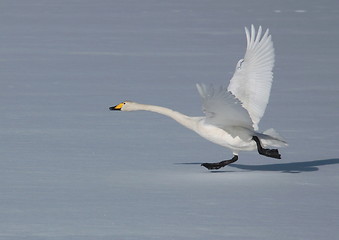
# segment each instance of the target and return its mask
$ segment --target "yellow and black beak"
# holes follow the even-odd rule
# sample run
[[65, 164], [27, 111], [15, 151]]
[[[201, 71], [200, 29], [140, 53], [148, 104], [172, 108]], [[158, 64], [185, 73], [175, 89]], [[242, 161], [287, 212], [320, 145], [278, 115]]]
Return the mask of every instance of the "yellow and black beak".
[[109, 108], [111, 110], [121, 110], [121, 109], [125, 103], [121, 103], [117, 105]]

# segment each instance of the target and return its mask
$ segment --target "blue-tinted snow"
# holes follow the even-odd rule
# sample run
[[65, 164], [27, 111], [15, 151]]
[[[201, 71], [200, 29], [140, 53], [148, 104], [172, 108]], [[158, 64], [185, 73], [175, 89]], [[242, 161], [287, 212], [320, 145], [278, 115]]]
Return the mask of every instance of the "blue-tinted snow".
[[[121, 239], [125, 240], [156, 239], [316, 239], [331, 240], [338, 236], [339, 209], [338, 205], [339, 189], [339, 120], [338, 41], [339, 7], [337, 1], [207, 1], [154, 1], [150, 0], [108, 1], [37, 1], [4, 1], [0, 4], [0, 95], [1, 99], [0, 150], [0, 239], [50, 239], [57, 240], [82, 239]], [[191, 115], [201, 115], [200, 99], [194, 85], [198, 82], [221, 84], [228, 84], [236, 63], [243, 56], [245, 49], [244, 27], [253, 24], [270, 28], [276, 51], [275, 77], [269, 106], [260, 126], [262, 130], [273, 127], [285, 136], [291, 146], [282, 150], [283, 160], [265, 158], [254, 152], [241, 154], [239, 162], [212, 174], [198, 165], [206, 161], [212, 162], [231, 157], [231, 151], [208, 142], [163, 116], [145, 112], [125, 113], [108, 111], [108, 107], [126, 99], [170, 107]]]

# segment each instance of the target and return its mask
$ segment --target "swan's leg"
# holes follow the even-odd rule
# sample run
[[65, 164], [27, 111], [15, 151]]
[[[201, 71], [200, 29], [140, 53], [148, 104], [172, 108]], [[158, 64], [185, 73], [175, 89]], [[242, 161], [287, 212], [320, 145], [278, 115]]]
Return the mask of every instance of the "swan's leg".
[[200, 165], [204, 167], [205, 167], [210, 170], [214, 170], [219, 169], [226, 166], [226, 165], [236, 162], [238, 160], [238, 156], [236, 155], [234, 155], [232, 159], [228, 160], [225, 160], [220, 162], [214, 163], [204, 163]]
[[252, 140], [253, 139], [256, 142], [258, 151], [259, 154], [269, 157], [274, 158], [281, 159], [281, 155], [279, 153], [278, 149], [266, 149], [262, 147], [259, 139], [257, 136], [253, 136]]

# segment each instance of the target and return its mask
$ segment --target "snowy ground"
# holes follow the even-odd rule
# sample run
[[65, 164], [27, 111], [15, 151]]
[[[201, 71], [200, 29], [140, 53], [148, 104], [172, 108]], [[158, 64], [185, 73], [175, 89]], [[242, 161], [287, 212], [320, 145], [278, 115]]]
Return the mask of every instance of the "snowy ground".
[[[222, 239], [281, 240], [310, 239], [334, 240], [339, 234], [339, 143], [339, 47], [339, 1], [300, 1], [178, 0], [174, 1], [138, 0], [116, 1], [64, 0], [54, 1], [32, 0], [24, 1], [2, 0], [0, 4], [0, 111], [0, 239], [58, 240], [117, 239], [123, 240], [158, 239]], [[262, 130], [273, 127], [285, 136], [291, 146], [281, 150], [283, 160], [265, 158], [254, 152], [241, 154], [238, 162], [218, 172], [209, 172], [198, 165], [203, 161], [216, 161], [231, 157], [231, 151], [208, 142], [163, 116], [145, 112], [125, 113], [108, 111], [108, 107], [124, 100], [131, 100], [170, 107], [190, 115], [201, 115], [200, 100], [194, 84], [200, 82], [227, 85], [236, 64], [245, 51], [244, 27], [253, 24], [271, 28], [276, 51], [275, 77], [269, 106], [260, 126]]]

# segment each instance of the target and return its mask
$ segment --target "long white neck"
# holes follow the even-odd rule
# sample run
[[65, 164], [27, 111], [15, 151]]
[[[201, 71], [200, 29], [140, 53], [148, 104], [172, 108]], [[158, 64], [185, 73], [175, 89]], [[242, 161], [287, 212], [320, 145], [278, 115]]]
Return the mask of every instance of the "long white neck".
[[137, 104], [135, 105], [135, 109], [133, 110], [142, 110], [149, 111], [161, 114], [169, 117], [173, 119], [182, 125], [192, 130], [196, 131], [197, 123], [197, 122], [199, 118], [194, 117], [190, 117], [178, 112], [171, 109], [159, 106], [143, 104]]

